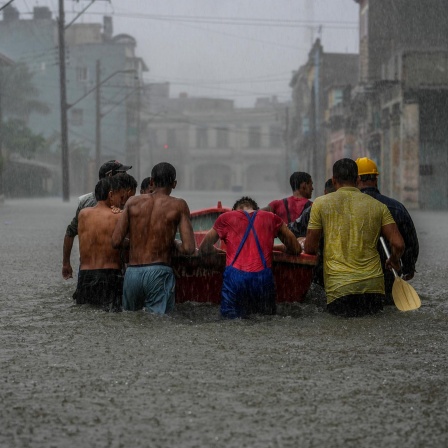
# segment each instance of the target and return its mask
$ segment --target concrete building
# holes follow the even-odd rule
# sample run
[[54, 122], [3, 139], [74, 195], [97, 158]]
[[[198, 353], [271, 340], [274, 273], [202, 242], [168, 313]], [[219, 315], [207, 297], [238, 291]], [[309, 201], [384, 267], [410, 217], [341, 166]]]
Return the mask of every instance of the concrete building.
[[[99, 150], [101, 162], [110, 159], [118, 159], [134, 166], [134, 174], [138, 178], [140, 135], [140, 98], [142, 82], [142, 72], [148, 70], [143, 60], [136, 55], [136, 40], [130, 35], [113, 35], [111, 17], [105, 17], [103, 24], [93, 23], [74, 23], [66, 29], [66, 65], [70, 166], [70, 191], [75, 194], [87, 191], [93, 187], [97, 179], [98, 169], [95, 154]], [[3, 18], [0, 22], [0, 51], [16, 61], [26, 63], [34, 74], [34, 82], [40, 93], [38, 99], [48, 105], [51, 110], [48, 115], [31, 114], [28, 125], [33, 132], [43, 134], [53, 145], [54, 155], [59, 154], [60, 130], [60, 102], [57, 22], [47, 7], [34, 7], [32, 19], [21, 19], [17, 9], [9, 6], [3, 10]]]
[[[310, 173], [317, 191], [323, 191], [323, 186], [329, 175], [335, 155], [347, 151], [347, 145], [352, 145], [352, 138], [345, 138], [345, 133], [336, 136], [337, 126], [334, 122], [336, 108], [340, 108], [346, 95], [347, 88], [356, 84], [358, 77], [358, 55], [352, 54], [325, 53], [319, 38], [310, 50], [307, 62], [295, 72], [290, 84], [292, 88], [292, 103], [288, 118], [287, 144], [289, 157], [298, 168], [294, 169]], [[330, 117], [333, 121], [333, 127], [330, 126]], [[335, 147], [344, 148], [343, 152]], [[335, 154], [329, 155], [327, 150]], [[333, 116], [329, 116], [332, 109]]]
[[150, 106], [150, 113], [144, 117], [148, 145], [142, 148], [142, 165], [144, 172], [142, 176], [149, 175], [151, 167], [156, 163], [163, 161], [171, 162], [178, 169], [178, 177], [181, 188], [198, 190], [269, 191], [279, 192], [287, 187], [289, 172], [286, 165], [286, 152], [283, 139], [286, 105], [278, 102], [275, 98], [259, 99], [253, 108], [236, 108], [232, 100], [205, 98], [191, 98], [186, 94], [182, 94], [177, 98], [169, 98], [169, 84], [151, 84], [148, 86]]
[[404, 202], [407, 206], [434, 209], [448, 209], [448, 126], [448, 9], [446, 3], [439, 0], [428, 0], [424, 2], [417, 0], [355, 0], [360, 6], [360, 75], [359, 84], [353, 92], [350, 118], [356, 130], [356, 155], [372, 157], [379, 165], [382, 192]]

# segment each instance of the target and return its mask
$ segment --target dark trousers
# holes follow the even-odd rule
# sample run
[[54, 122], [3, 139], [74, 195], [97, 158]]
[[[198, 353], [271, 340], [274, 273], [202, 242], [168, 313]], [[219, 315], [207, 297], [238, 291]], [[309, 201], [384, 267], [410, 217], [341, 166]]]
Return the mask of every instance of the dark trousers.
[[371, 293], [366, 293], [362, 294], [358, 294], [343, 296], [336, 299], [334, 301], [327, 305], [328, 312], [334, 315], [345, 317], [362, 317], [360, 316], [375, 314], [379, 312], [383, 309], [383, 303], [385, 296], [381, 294]]
[[231, 266], [227, 266], [224, 272], [223, 279], [223, 285], [221, 295], [221, 313], [222, 317], [230, 319], [241, 318], [246, 318], [251, 314], [257, 313], [271, 315], [276, 314], [276, 290], [272, 270], [268, 268], [258, 272], [247, 272], [239, 270]]

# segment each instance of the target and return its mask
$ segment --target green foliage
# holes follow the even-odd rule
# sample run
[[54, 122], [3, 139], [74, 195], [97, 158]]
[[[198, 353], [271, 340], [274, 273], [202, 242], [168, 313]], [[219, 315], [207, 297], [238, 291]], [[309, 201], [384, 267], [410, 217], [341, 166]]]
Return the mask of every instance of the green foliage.
[[26, 121], [28, 117], [31, 113], [36, 113], [45, 114], [49, 113], [50, 109], [47, 104], [36, 99], [39, 93], [38, 89], [33, 85], [33, 73], [29, 71], [27, 65], [21, 63], [11, 66], [4, 66], [0, 67], [0, 107], [3, 115], [8, 115], [18, 117]]
[[48, 149], [47, 143], [44, 137], [40, 134], [35, 134], [28, 128], [24, 122], [18, 119], [11, 119], [4, 123], [1, 127], [3, 145], [12, 152], [18, 153], [23, 157], [29, 159], [33, 158], [38, 152], [42, 152]]

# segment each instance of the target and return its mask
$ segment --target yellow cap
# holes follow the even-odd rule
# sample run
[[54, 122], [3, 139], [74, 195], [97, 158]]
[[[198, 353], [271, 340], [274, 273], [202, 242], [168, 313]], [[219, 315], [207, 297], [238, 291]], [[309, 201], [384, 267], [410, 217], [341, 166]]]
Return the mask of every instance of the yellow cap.
[[379, 175], [378, 171], [377, 166], [374, 161], [366, 157], [362, 157], [364, 158], [357, 158], [356, 163], [358, 167], [358, 175], [367, 175], [371, 174], [375, 175]]

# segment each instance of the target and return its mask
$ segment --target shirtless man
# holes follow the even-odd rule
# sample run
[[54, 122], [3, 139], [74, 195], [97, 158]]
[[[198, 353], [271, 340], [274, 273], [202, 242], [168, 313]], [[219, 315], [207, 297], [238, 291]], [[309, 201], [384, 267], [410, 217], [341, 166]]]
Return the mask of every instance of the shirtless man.
[[[96, 201], [94, 192], [91, 192], [78, 198], [78, 206], [75, 215], [67, 229], [64, 237], [63, 248], [63, 252], [62, 275], [65, 280], [73, 277], [73, 271], [70, 260], [72, 250], [75, 236], [78, 235], [78, 216], [81, 210], [88, 207], [92, 207], [96, 205], [97, 201]], [[127, 172], [132, 166], [123, 165], [123, 164], [115, 160], [111, 160], [101, 165], [99, 172], [99, 180], [105, 178], [114, 176], [118, 174]]]
[[97, 203], [94, 207], [88, 207], [81, 210], [78, 216], [78, 230], [80, 257], [80, 269], [78, 279], [77, 288], [73, 296], [77, 304], [91, 304], [102, 308], [106, 311], [120, 311], [121, 307], [123, 278], [122, 273], [122, 263], [120, 247], [112, 248], [111, 242], [112, 234], [120, 215], [111, 212], [111, 207], [122, 208], [128, 196], [127, 185], [123, 183], [119, 176], [102, 178], [95, 187], [95, 195]]
[[[132, 197], [128, 201], [112, 235], [112, 244], [113, 248], [119, 248], [128, 234], [130, 242], [129, 253], [129, 261], [125, 275], [123, 291], [123, 309], [133, 311], [144, 309], [150, 312], [161, 314], [171, 311], [174, 307], [174, 297], [175, 279], [173, 271], [170, 265], [173, 249], [182, 254], [190, 255], [195, 252], [195, 242], [193, 230], [190, 220], [190, 212], [187, 204], [184, 200], [169, 196], [176, 185], [176, 170], [171, 164], [164, 162], [154, 166], [151, 173], [151, 185], [154, 193]], [[181, 240], [175, 240], [176, 231], [179, 227]]]
[[145, 177], [141, 183], [140, 194], [145, 194], [152, 193], [151, 180], [151, 178], [149, 177]]

